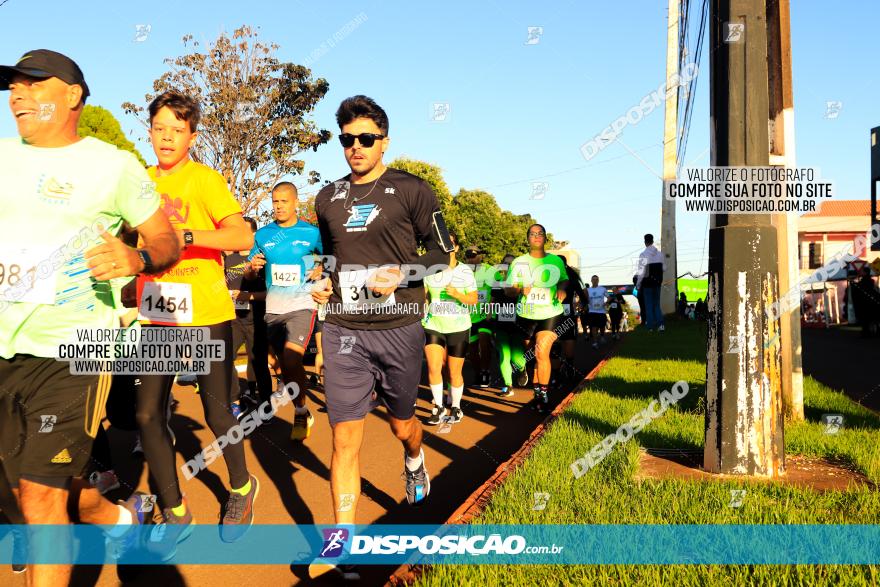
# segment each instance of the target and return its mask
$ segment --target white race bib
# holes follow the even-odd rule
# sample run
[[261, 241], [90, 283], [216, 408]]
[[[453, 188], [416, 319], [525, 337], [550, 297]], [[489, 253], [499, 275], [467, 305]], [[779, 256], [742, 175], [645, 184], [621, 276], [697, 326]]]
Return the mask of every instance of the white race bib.
[[498, 320], [501, 322], [514, 322], [516, 319], [516, 309], [515, 304], [505, 304], [500, 307], [498, 315]]
[[489, 300], [489, 296], [490, 292], [486, 290], [482, 289], [478, 290], [478, 303], [483, 304], [487, 303]]
[[591, 296], [589, 302], [590, 300], [590, 312], [597, 313], [605, 313], [604, 296]]
[[163, 282], [145, 282], [139, 305], [139, 317], [153, 321], [176, 323], [191, 323], [193, 319], [193, 309], [192, 286], [188, 284]]
[[387, 305], [394, 303], [394, 293], [384, 296], [374, 292], [365, 285], [370, 274], [370, 270], [364, 269], [351, 271], [343, 271], [339, 273], [339, 280], [340, 292], [343, 306]]
[[532, 287], [526, 299], [526, 302], [535, 306], [542, 305], [540, 306], [548, 305], [552, 305], [553, 301], [551, 298], [551, 292], [550, 288], [544, 288]]
[[271, 270], [271, 283], [273, 286], [292, 287], [299, 287], [301, 283], [301, 266], [297, 265], [289, 265], [273, 264]]
[[568, 316], [571, 312], [571, 305], [569, 304], [563, 304], [564, 315]]
[[[21, 247], [10, 245], [1, 245], [0, 250], [0, 300], [15, 302], [15, 301], [51, 305], [55, 303], [55, 294], [57, 273], [51, 267], [50, 257], [55, 249], [51, 246]], [[43, 266], [51, 270], [48, 275], [41, 275], [38, 271], [39, 263], [44, 260], [48, 261]]]
[[235, 310], [240, 311], [245, 311], [250, 310], [250, 301], [241, 301], [237, 299], [236, 295], [231, 294], [234, 305]]

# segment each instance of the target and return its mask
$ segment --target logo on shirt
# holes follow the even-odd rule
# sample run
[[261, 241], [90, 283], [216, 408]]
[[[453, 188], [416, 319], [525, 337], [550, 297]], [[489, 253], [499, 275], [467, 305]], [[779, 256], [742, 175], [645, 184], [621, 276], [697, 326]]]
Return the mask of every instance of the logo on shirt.
[[381, 211], [376, 204], [362, 204], [353, 206], [349, 217], [344, 225], [348, 232], [367, 231], [367, 226], [376, 219]]
[[70, 183], [61, 181], [53, 177], [48, 177], [42, 174], [38, 187], [38, 191], [41, 201], [49, 204], [56, 205], [60, 204], [69, 205], [74, 186]]
[[323, 529], [324, 540], [322, 549], [320, 554], [320, 558], [336, 558], [343, 554], [344, 547], [349, 538], [349, 530], [345, 528], [336, 528], [332, 529]]
[[184, 205], [182, 200], [178, 197], [172, 200], [166, 193], [161, 194], [162, 204], [162, 209], [165, 214], [172, 223], [186, 224], [188, 220], [190, 210], [190, 206], [189, 202]]
[[348, 182], [340, 180], [335, 182], [334, 183], [334, 193], [330, 200], [330, 202], [341, 199], [345, 199], [348, 194]]
[[291, 245], [295, 246], [298, 245], [309, 246], [311, 243], [308, 241], [300, 240], [296, 240], [291, 242]]
[[52, 463], [59, 464], [68, 464], [72, 462], [72, 458], [67, 448], [65, 448], [54, 456], [51, 460]]
[[394, 195], [395, 193], [395, 189], [392, 187], [389, 187], [385, 188], [385, 194], [389, 194]]

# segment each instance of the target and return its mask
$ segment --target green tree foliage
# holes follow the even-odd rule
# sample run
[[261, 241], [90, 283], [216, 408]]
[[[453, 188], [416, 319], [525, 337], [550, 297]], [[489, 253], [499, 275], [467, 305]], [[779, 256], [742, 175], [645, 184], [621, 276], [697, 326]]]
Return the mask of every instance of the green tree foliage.
[[[268, 198], [272, 187], [286, 175], [304, 174], [305, 162], [299, 157], [304, 151], [315, 150], [331, 138], [330, 131], [319, 128], [311, 117], [313, 110], [330, 88], [324, 78], [313, 79], [309, 68], [292, 63], [281, 62], [274, 56], [279, 46], [273, 43], [263, 44], [255, 28], [243, 26], [230, 35], [223, 33], [201, 53], [191, 34], [183, 38], [184, 47], [192, 44], [194, 52], [164, 61], [170, 69], [153, 83], [153, 93], [145, 96], [146, 104], [162, 92], [173, 89], [198, 98], [203, 109], [198, 138], [193, 155], [199, 160], [224, 175], [246, 214], [259, 214], [261, 202]], [[138, 115], [148, 125], [143, 107], [127, 101], [123, 106], [127, 113]], [[320, 181], [319, 173], [311, 171], [309, 183]]]
[[146, 168], [146, 162], [133, 143], [125, 135], [120, 124], [110, 111], [100, 106], [90, 105], [85, 105], [79, 120], [77, 132], [82, 137], [93, 137], [116, 146], [120, 149], [134, 154]]
[[[429, 163], [403, 157], [399, 157], [391, 162], [388, 166], [397, 169], [405, 171], [417, 176], [425, 181], [430, 185], [437, 197], [441, 208], [445, 215], [452, 201], [452, 195], [442, 175], [442, 170], [439, 166]], [[448, 224], [451, 218], [446, 218]]]

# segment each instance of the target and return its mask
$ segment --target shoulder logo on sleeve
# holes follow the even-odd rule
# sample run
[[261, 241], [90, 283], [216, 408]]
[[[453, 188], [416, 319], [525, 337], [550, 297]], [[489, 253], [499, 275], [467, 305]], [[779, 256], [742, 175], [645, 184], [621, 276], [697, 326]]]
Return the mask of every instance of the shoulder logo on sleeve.
[[67, 464], [72, 462], [72, 458], [67, 448], [65, 448], [54, 456], [51, 460], [52, 463], [59, 464]]
[[345, 199], [348, 195], [349, 183], [346, 181], [339, 180], [339, 181], [334, 182], [334, 193], [330, 200], [330, 202], [341, 199]]
[[366, 227], [376, 219], [381, 211], [376, 204], [363, 204], [353, 206], [349, 217], [344, 225], [348, 232], [367, 231]]

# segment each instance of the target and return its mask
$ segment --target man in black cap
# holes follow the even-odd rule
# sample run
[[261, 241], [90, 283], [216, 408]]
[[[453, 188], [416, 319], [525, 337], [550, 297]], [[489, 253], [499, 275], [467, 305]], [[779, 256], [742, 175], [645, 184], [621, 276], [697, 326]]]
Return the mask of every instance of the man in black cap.
[[[67, 501], [73, 478], [80, 477], [88, 464], [92, 442], [99, 428], [109, 385], [109, 374], [77, 374], [73, 363], [59, 360], [59, 349], [77, 331], [118, 327], [119, 289], [135, 274], [161, 271], [178, 261], [178, 240], [160, 205], [147, 173], [133, 155], [94, 138], [79, 138], [77, 127], [89, 90], [79, 67], [68, 57], [46, 49], [26, 52], [14, 66], [0, 66], [0, 90], [10, 90], [9, 103], [20, 137], [0, 140], [0, 259], [6, 277], [0, 289], [0, 400], [16, 410], [0, 414], [0, 426], [5, 432], [0, 443], [0, 456], [28, 524], [68, 524]], [[104, 500], [94, 491], [82, 491], [79, 502], [82, 521], [112, 525], [107, 536], [125, 546], [136, 534], [132, 526], [143, 518], [138, 495], [116, 506]], [[36, 565], [28, 576], [30, 585], [61, 585], [70, 582], [71, 565]], [[136, 228], [145, 245], [140, 250], [128, 246], [116, 237], [125, 221]], [[71, 546], [31, 542], [34, 557], [41, 561]], [[27, 442], [10, 440], [11, 435]]]

